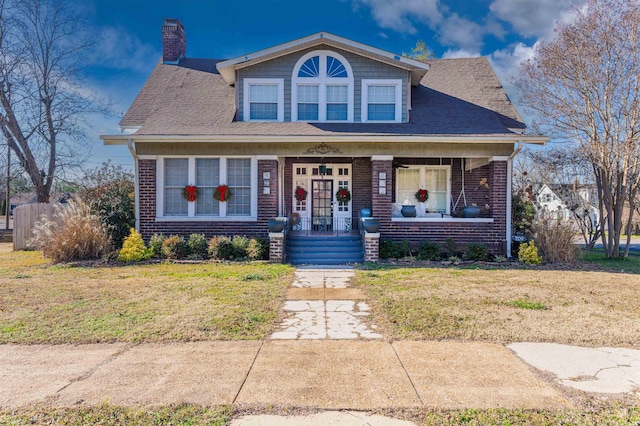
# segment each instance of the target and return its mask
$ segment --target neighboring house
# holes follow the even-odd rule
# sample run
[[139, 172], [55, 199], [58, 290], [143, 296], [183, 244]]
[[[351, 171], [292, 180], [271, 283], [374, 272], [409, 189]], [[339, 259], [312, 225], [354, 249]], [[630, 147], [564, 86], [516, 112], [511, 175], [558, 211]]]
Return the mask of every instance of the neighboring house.
[[[186, 235], [192, 233], [268, 236], [267, 219], [294, 214], [299, 229], [314, 231], [355, 229], [362, 209], [371, 209], [374, 218], [380, 218], [380, 238], [395, 240], [409, 239], [413, 245], [426, 239], [442, 242], [449, 237], [462, 246], [472, 242], [485, 243], [493, 253], [505, 255], [510, 249], [511, 159], [524, 143], [544, 144], [549, 138], [524, 134], [525, 126], [486, 58], [414, 60], [324, 32], [227, 60], [188, 58], [183, 24], [176, 20], [166, 20], [162, 28], [163, 56], [120, 123], [124, 134], [101, 136], [106, 144], [128, 144], [135, 159], [137, 226], [147, 240], [153, 233]], [[459, 218], [465, 203], [480, 206], [480, 218]], [[418, 206], [418, 218], [402, 217], [400, 206], [408, 203]], [[220, 185], [226, 185], [234, 195], [226, 202], [213, 198]], [[184, 198], [186, 185], [198, 186], [199, 196], [193, 203]], [[429, 200], [421, 206], [413, 195], [420, 189], [429, 190]], [[296, 196], [298, 186], [308, 194], [304, 199]], [[340, 201], [339, 188], [346, 197]]]
[[[37, 197], [35, 192], [20, 192], [11, 196], [9, 206], [10, 204], [10, 214], [13, 214], [14, 209], [20, 205], [31, 204], [37, 203]], [[50, 202], [53, 203], [57, 202], [66, 203], [72, 196], [71, 194], [62, 192], [54, 192], [50, 194]]]
[[588, 214], [592, 224], [599, 223], [599, 211], [597, 205], [597, 197], [594, 185], [557, 184], [543, 184], [537, 192], [536, 201], [536, 205], [538, 209], [549, 214], [554, 218], [563, 219], [575, 223], [574, 211], [581, 215]]

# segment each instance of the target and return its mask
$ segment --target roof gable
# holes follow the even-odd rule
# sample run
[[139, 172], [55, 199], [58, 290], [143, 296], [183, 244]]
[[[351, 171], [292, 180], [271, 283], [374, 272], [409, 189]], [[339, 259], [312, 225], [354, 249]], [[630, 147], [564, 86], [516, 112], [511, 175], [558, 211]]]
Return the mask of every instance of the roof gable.
[[269, 60], [317, 46], [324, 46], [338, 48], [352, 53], [370, 58], [412, 72], [412, 85], [416, 86], [424, 76], [429, 68], [427, 63], [419, 61], [376, 48], [325, 32], [321, 32], [253, 53], [226, 60], [217, 64], [217, 68], [224, 79], [230, 85], [235, 83], [236, 70], [252, 66]]

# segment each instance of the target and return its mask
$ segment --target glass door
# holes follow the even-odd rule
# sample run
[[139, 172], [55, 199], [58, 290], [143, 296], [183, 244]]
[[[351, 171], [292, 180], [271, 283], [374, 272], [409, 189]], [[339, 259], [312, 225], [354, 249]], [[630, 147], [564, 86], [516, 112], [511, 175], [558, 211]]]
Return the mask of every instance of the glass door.
[[333, 227], [333, 180], [312, 180], [312, 225], [311, 229], [314, 231], [332, 231]]

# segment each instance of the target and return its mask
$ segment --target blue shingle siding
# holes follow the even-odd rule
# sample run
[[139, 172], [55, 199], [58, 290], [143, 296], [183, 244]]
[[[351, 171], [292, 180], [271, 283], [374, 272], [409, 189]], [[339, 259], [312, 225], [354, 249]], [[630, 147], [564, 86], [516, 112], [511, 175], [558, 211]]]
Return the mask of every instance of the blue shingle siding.
[[243, 121], [244, 78], [284, 78], [284, 121], [291, 121], [291, 78], [294, 66], [302, 56], [315, 50], [329, 50], [334, 51], [344, 56], [351, 65], [354, 75], [354, 122], [361, 122], [361, 99], [362, 79], [402, 79], [402, 121], [406, 123], [407, 99], [407, 91], [408, 71], [342, 50], [327, 46], [320, 46], [300, 51], [271, 60], [267, 61], [239, 70], [238, 80], [236, 84], [238, 91], [238, 119]]

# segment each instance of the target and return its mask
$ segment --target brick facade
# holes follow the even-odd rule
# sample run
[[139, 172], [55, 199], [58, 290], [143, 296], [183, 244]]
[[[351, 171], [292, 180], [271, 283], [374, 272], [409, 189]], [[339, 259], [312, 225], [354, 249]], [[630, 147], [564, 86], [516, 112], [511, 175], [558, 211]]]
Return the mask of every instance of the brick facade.
[[[395, 175], [392, 160], [372, 160], [368, 158], [286, 158], [284, 172], [284, 192], [286, 214], [292, 211], [293, 171], [295, 163], [352, 163], [352, 205], [353, 217], [358, 218], [360, 208], [371, 208], [373, 216], [380, 219], [380, 238], [397, 241], [408, 240], [414, 246], [427, 239], [443, 244], [447, 238], [452, 238], [462, 251], [468, 243], [484, 242], [492, 253], [505, 255], [506, 247], [506, 192], [507, 166], [505, 161], [496, 161], [465, 173], [465, 188], [467, 204], [475, 203], [481, 207], [481, 217], [492, 218], [493, 223], [465, 221], [454, 218], [449, 221], [394, 221], [391, 216], [391, 204], [394, 200], [395, 186]], [[156, 160], [139, 160], [140, 206], [140, 231], [146, 240], [154, 233], [186, 235], [193, 233], [204, 233], [208, 238], [214, 235], [242, 235], [264, 237], [268, 236], [267, 219], [278, 216], [278, 162], [274, 160], [258, 160], [258, 220], [253, 222], [233, 221], [156, 221]], [[459, 196], [462, 185], [461, 159], [396, 159], [403, 164], [442, 164], [451, 166], [451, 195], [453, 204]], [[386, 173], [385, 194], [379, 194], [380, 173]], [[265, 171], [270, 173], [269, 194], [263, 194]], [[465, 206], [461, 198], [454, 216]], [[487, 181], [488, 189], [479, 183], [484, 177]]]
[[[224, 235], [228, 236], [239, 235], [266, 238], [268, 233], [267, 219], [277, 217], [278, 201], [277, 191], [278, 175], [277, 160], [258, 160], [258, 216], [256, 221], [156, 221], [156, 160], [138, 160], [138, 167], [140, 202], [140, 231], [144, 239], [148, 240], [154, 233], [161, 233], [165, 235], [178, 235], [187, 236], [193, 233], [204, 233], [207, 238], [217, 235]], [[263, 172], [270, 172], [270, 179], [269, 184], [270, 194], [263, 194]]]

